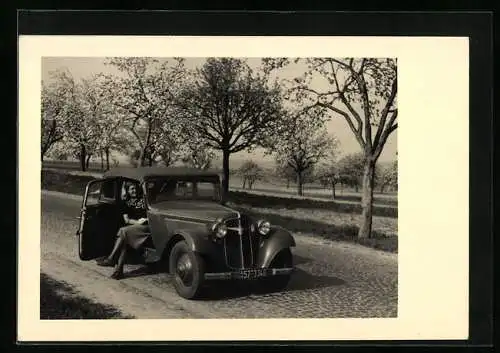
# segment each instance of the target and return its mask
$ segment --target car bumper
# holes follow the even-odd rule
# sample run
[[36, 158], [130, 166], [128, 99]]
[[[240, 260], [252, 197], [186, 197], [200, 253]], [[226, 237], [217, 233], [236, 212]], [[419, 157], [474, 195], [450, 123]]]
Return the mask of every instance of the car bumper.
[[227, 272], [207, 273], [204, 275], [205, 280], [231, 280], [235, 279], [242, 280], [249, 280], [280, 275], [286, 275], [291, 274], [294, 270], [294, 268], [260, 268], [256, 269], [255, 268], [251, 269], [243, 269], [236, 271]]

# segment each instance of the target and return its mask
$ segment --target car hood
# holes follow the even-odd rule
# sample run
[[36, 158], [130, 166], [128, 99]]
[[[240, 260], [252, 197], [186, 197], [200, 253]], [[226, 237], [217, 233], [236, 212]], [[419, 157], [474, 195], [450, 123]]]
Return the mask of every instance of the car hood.
[[229, 218], [238, 216], [238, 212], [230, 208], [215, 202], [185, 201], [166, 201], [155, 204], [151, 206], [152, 210], [153, 210], [166, 216], [175, 218], [196, 220], [203, 221], [214, 221], [220, 218]]

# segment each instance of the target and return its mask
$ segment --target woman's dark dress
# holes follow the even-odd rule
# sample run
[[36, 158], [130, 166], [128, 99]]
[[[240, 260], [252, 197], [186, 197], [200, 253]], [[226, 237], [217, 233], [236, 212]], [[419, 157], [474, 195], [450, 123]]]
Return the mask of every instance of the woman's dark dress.
[[[150, 236], [150, 230], [147, 224], [141, 225], [128, 225], [121, 228], [118, 232], [118, 236], [123, 238], [127, 244], [131, 247], [135, 249], [139, 249], [143, 244]], [[127, 214], [129, 218], [134, 219], [146, 218], [146, 212], [144, 203], [143, 199], [128, 199], [125, 204], [125, 214]]]

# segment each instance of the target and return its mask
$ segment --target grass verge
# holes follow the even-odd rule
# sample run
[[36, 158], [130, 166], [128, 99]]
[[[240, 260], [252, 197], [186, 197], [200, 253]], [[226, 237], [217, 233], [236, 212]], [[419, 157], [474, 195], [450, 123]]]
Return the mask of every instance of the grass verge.
[[[297, 217], [286, 216], [274, 211], [281, 209], [317, 209], [323, 211], [331, 211], [341, 213], [360, 214], [361, 209], [359, 205], [344, 204], [301, 199], [294, 199], [270, 196], [266, 196], [232, 191], [229, 198], [230, 205], [248, 212], [257, 218], [264, 218], [293, 232], [312, 234], [334, 241], [346, 241], [389, 252], [397, 252], [398, 246], [398, 239], [397, 235], [374, 230], [370, 239], [357, 239], [359, 227], [354, 224], [333, 224], [313, 219], [304, 220]], [[87, 183], [95, 177], [69, 174], [61, 171], [42, 170], [42, 189], [82, 195]], [[378, 212], [374, 212], [374, 216], [383, 216], [391, 218], [397, 218], [397, 209], [380, 207]], [[266, 212], [265, 209], [272, 209], [273, 212]]]
[[372, 231], [372, 237], [368, 239], [359, 239], [357, 236], [359, 229], [358, 225], [350, 224], [333, 224], [311, 219], [306, 220], [295, 217], [266, 212], [262, 210], [258, 210], [248, 207], [241, 207], [232, 203], [230, 206], [246, 212], [257, 219], [266, 219], [271, 223], [282, 227], [294, 233], [299, 233], [310, 234], [333, 241], [344, 241], [358, 244], [372, 248], [388, 252], [397, 253], [398, 249], [398, 236], [393, 234], [388, 234], [375, 230]]
[[44, 320], [65, 319], [123, 319], [132, 317], [123, 315], [120, 311], [110, 306], [96, 303], [75, 293], [71, 286], [63, 282], [57, 281], [45, 274], [41, 273], [40, 282], [40, 319]]
[[[294, 209], [300, 208], [305, 209], [313, 209], [333, 211], [338, 213], [361, 214], [362, 209], [360, 204], [348, 203], [343, 203], [331, 201], [311, 200], [313, 199], [284, 197], [254, 194], [241, 191], [229, 191], [229, 200], [237, 204], [245, 204], [254, 207], [279, 208]], [[398, 212], [396, 207], [373, 206], [373, 215], [378, 216], [394, 218], [397, 218]]]

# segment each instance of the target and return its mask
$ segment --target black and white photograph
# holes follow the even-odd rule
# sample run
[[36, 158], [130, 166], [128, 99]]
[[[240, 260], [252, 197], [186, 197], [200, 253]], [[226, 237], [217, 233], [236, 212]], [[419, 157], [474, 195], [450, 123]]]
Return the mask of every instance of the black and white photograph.
[[[105, 341], [367, 339], [462, 337], [467, 331], [468, 259], [467, 184], [468, 121], [466, 41], [456, 39], [384, 38], [288, 38], [64, 37], [27, 37], [20, 41], [20, 167], [23, 185], [19, 239], [19, 317], [24, 336], [45, 340]], [[454, 99], [436, 96], [438, 76]], [[450, 129], [445, 141], [442, 137], [443, 125]], [[439, 55], [424, 54], [440, 49]]]
[[42, 59], [41, 123], [42, 194], [40, 319], [173, 318], [363, 318], [396, 317], [398, 299], [397, 230], [397, 58], [256, 58], [46, 57]]

